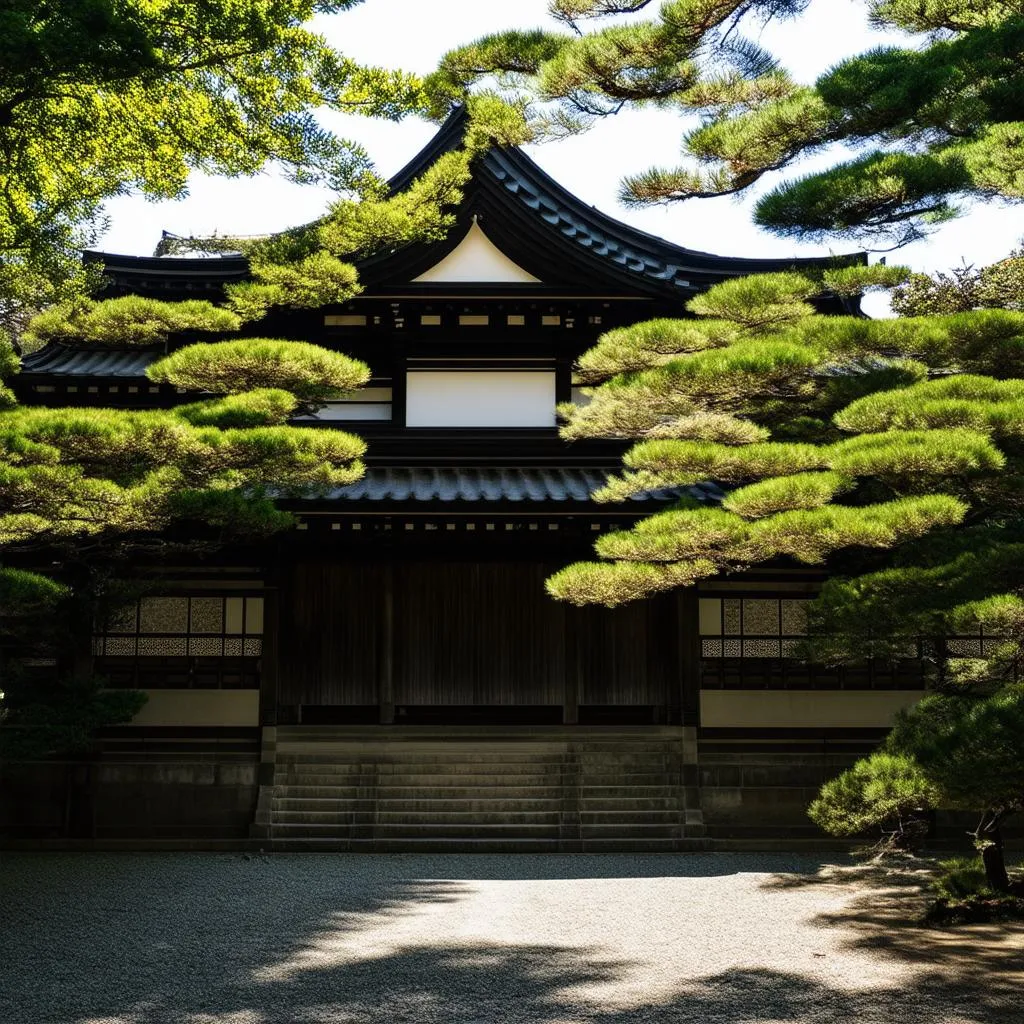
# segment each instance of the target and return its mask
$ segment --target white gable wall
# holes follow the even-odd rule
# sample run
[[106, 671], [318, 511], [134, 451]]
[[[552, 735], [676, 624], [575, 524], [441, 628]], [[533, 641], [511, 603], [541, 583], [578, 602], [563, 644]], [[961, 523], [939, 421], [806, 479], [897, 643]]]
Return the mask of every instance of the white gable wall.
[[417, 283], [541, 283], [539, 279], [530, 274], [509, 258], [491, 242], [474, 219], [469, 231], [455, 249], [433, 267], [413, 280]]

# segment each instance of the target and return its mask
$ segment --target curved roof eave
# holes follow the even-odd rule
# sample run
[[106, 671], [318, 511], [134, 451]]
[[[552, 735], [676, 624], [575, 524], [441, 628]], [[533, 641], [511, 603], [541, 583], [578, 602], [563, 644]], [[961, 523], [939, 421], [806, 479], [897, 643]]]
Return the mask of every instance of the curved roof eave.
[[[806, 258], [761, 259], [722, 256], [686, 248], [629, 226], [578, 199], [538, 166], [527, 154], [517, 147], [494, 147], [478, 160], [453, 230], [440, 242], [412, 245], [355, 262], [369, 288], [408, 283], [453, 250], [464, 235], [475, 213], [483, 217], [483, 230], [508, 256], [547, 284], [585, 283], [594, 287], [630, 290], [682, 300], [723, 278], [783, 270], [867, 263], [865, 252]], [[133, 257], [89, 252], [84, 257], [89, 261], [102, 261], [115, 281], [156, 280], [170, 288], [187, 281], [201, 282], [207, 287], [245, 278], [248, 267], [246, 258], [237, 255], [202, 258]], [[457, 148], [462, 142], [468, 116], [463, 106], [455, 109], [428, 144], [388, 182], [392, 191], [402, 191], [444, 154]]]
[[[723, 256], [686, 248], [629, 226], [578, 199], [537, 165], [527, 154], [517, 147], [494, 147], [479, 159], [473, 184], [460, 211], [459, 224], [442, 243], [410, 247], [363, 262], [361, 267], [373, 281], [381, 282], [393, 272], [413, 266], [421, 270], [445, 257], [455, 246], [469, 223], [468, 211], [497, 214], [483, 229], [510, 257], [544, 280], [543, 268], [537, 266], [537, 245], [524, 245], [523, 229], [540, 229], [546, 242], [559, 251], [558, 270], [563, 276], [575, 269], [590, 281], [596, 273], [606, 283], [681, 298], [723, 278], [761, 272], [864, 263], [867, 255], [861, 252], [826, 257], [761, 259]], [[463, 106], [455, 109], [428, 145], [388, 182], [394, 192], [405, 188], [440, 156], [460, 146], [468, 116]]]

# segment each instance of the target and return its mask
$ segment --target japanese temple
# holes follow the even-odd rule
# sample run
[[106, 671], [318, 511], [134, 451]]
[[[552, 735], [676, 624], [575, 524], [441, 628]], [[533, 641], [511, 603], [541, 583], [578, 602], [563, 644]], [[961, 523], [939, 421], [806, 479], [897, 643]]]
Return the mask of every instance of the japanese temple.
[[[791, 657], [820, 576], [791, 565], [772, 566], [615, 609], [574, 608], [547, 597], [543, 581], [553, 570], [590, 555], [593, 539], [679, 499], [676, 492], [647, 493], [619, 505], [594, 504], [589, 496], [619, 464], [623, 444], [561, 441], [555, 403], [575, 400], [573, 362], [608, 329], [658, 317], [686, 317], [685, 302], [718, 281], [757, 272], [831, 264], [831, 260], [741, 260], [689, 250], [621, 224], [571, 195], [518, 149], [494, 149], [478, 160], [454, 228], [444, 241], [407, 247], [359, 264], [364, 293], [341, 306], [274, 313], [254, 334], [314, 341], [368, 362], [374, 378], [366, 389], [329, 405], [307, 425], [358, 432], [369, 444], [365, 479], [320, 499], [290, 504], [297, 526], [262, 546], [228, 549], [160, 570], [158, 590], [95, 629], [91, 658], [112, 687], [143, 688], [150, 699], [132, 724], [106, 731], [99, 756], [88, 764], [50, 765], [53, 811], [13, 788], [0, 808], [8, 834], [104, 843], [246, 844], [265, 849], [681, 850], [818, 837], [805, 809], [820, 783], [877, 743], [896, 711], [920, 696], [918, 676], [888, 665], [823, 670]], [[166, 350], [52, 343], [25, 357], [15, 384], [21, 402], [141, 409], [195, 399], [147, 380], [145, 369]], [[154, 258], [88, 253], [105, 268], [108, 295], [218, 299], [224, 285], [248, 275], [244, 257]], [[391, 184], [399, 190], [462, 138], [458, 112]], [[710, 482], [686, 493], [712, 504], [722, 493]]]

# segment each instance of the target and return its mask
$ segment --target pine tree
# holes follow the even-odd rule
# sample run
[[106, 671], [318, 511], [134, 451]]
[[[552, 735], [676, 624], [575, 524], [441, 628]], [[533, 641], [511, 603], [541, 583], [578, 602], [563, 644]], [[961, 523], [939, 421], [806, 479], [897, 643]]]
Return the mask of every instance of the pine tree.
[[370, 377], [366, 364], [308, 343], [254, 337], [224, 338], [274, 309], [317, 307], [350, 299], [361, 290], [351, 258], [443, 234], [449, 226], [474, 154], [493, 139], [520, 141], [523, 120], [505, 105], [481, 99], [472, 104], [473, 119], [463, 147], [442, 157], [404, 192], [392, 196], [379, 189], [364, 200], [343, 199], [317, 222], [248, 245], [252, 280], [228, 287], [224, 306], [204, 301], [165, 302], [134, 296], [102, 300], [79, 297], [54, 305], [29, 322], [21, 340], [30, 346], [68, 342], [126, 345], [163, 345], [168, 354], [147, 369], [148, 378], [192, 394], [196, 400], [160, 411], [19, 407], [5, 383], [19, 368], [10, 340], [0, 337], [0, 554], [25, 560], [44, 551], [56, 567], [56, 580], [0, 564], [0, 659], [7, 699], [0, 697], [0, 718], [21, 721], [22, 732], [6, 731], [21, 753], [30, 734], [35, 746], [85, 741], [96, 722], [129, 719], [138, 706], [129, 697], [106, 694], [95, 683], [63, 672], [42, 704], [28, 679], [18, 688], [15, 659], [3, 647], [26, 651], [26, 635], [45, 645], [55, 634], [41, 626], [61, 614], [75, 624], [56, 639], [78, 640], [113, 566], [150, 547], [166, 547], [165, 532], [178, 524], [208, 547], [224, 539], [267, 535], [294, 522], [276, 503], [283, 497], [308, 497], [356, 481], [362, 474], [363, 441], [347, 432], [296, 427], [290, 421], [364, 385]]
[[615, 437], [639, 440], [624, 458], [626, 470], [596, 495], [597, 500], [620, 500], [638, 491], [685, 486], [711, 479], [729, 487], [720, 508], [680, 507], [599, 539], [597, 552], [608, 561], [573, 566], [550, 580], [553, 594], [574, 601], [613, 604], [781, 556], [815, 564], [846, 547], [887, 549], [940, 527], [994, 520], [1014, 507], [1015, 480], [1007, 459], [1020, 430], [1015, 414], [1024, 399], [1021, 314], [1000, 310], [890, 320], [818, 315], [808, 301], [825, 291], [848, 295], [870, 283], [895, 284], [909, 275], [902, 267], [850, 267], [826, 272], [819, 282], [797, 273], [752, 276], [718, 285], [688, 304], [696, 319], [655, 321], [609, 332], [579, 361], [580, 382], [593, 384], [588, 405], [563, 407], [564, 437]]
[[[927, 791], [940, 806], [971, 807], [983, 815], [977, 836], [993, 885], [1002, 884], [999, 823], [1024, 800], [1006, 769], [972, 770], [973, 788], [952, 785], [946, 750], [964, 760], [976, 738], [976, 757], [1024, 759], [1024, 734], [999, 724], [1017, 712], [1012, 681], [1024, 641], [1024, 313], [995, 308], [883, 320], [817, 314], [810, 302], [824, 293], [850, 297], [866, 286], [922, 287], [905, 268], [877, 266], [827, 270], [819, 281], [797, 273], [754, 276], [718, 285], [688, 304], [695, 319], [654, 321], [608, 332], [579, 362], [580, 379], [591, 386], [589, 405], [563, 407], [564, 436], [637, 439], [624, 460], [626, 469], [594, 496], [600, 501], [620, 501], [638, 492], [716, 481], [725, 495], [718, 507], [687, 501], [596, 541], [600, 561], [571, 565], [547, 581], [551, 595], [578, 604], [615, 605], [779, 558], [828, 567], [834, 574], [813, 606], [806, 658], [839, 664], [867, 657], [898, 658], [919, 646], [937, 695], [909, 714], [887, 744], [885, 761], [865, 761], [825, 791], [814, 811], [817, 821], [841, 835], [872, 824], [888, 828]], [[922, 742], [940, 735], [935, 714], [948, 724], [947, 746]], [[859, 567], [857, 576], [835, 575], [842, 560]], [[956, 638], [975, 636], [969, 657]], [[1016, 278], [1003, 275], [1008, 296]]]
[[[255, 0], [197, 5], [176, 0], [121, 4], [44, 5], [21, 2], [0, 12], [0, 136], [0, 316], [19, 333], [20, 350], [59, 343], [162, 346], [166, 355], [146, 370], [151, 380], [191, 394], [193, 400], [162, 411], [19, 407], [9, 384], [19, 362], [10, 335], [0, 334], [0, 558], [0, 721], [4, 740], [19, 739], [44, 750], [86, 742], [96, 723], [129, 719], [138, 706], [134, 698], [104, 693], [66, 660], [46, 695], [18, 668], [37, 647], [74, 645], [91, 626], [93, 607], [117, 570], [143, 550], [169, 550], [168, 532], [179, 526], [179, 547], [264, 535], [292, 524], [277, 499], [316, 495], [359, 479], [364, 443], [347, 432], [296, 427], [290, 421], [366, 384], [370, 372], [363, 363], [311, 344], [249, 335], [270, 310], [312, 308], [345, 301], [361, 291], [353, 259], [442, 235], [450, 228], [473, 155], [492, 141], [523, 142], [527, 132], [520, 112], [487, 96], [474, 97], [464, 146], [443, 156], [404, 192], [392, 195], [359, 147], [324, 132], [311, 115], [320, 103], [395, 118], [419, 106], [419, 82], [411, 76], [362, 67], [336, 53], [301, 24], [316, 11], [345, 10], [353, 1]], [[89, 298], [77, 248], [107, 197], [134, 189], [152, 196], [180, 196], [191, 168], [230, 175], [256, 172], [271, 158], [288, 165], [297, 181], [326, 181], [340, 196], [322, 219], [258, 241], [217, 240], [249, 257], [250, 280], [227, 287], [224, 303]]]
[[[998, 825], [1024, 801], [1016, 768], [1024, 755], [1012, 683], [1024, 644], [1021, 457], [1024, 453], [1024, 355], [1019, 253], [994, 267], [933, 278], [874, 269], [837, 271], [816, 282], [788, 273], [721, 285], [689, 305], [698, 320], [659, 321], [609, 333], [580, 362], [581, 383], [598, 384], [587, 408], [564, 408], [564, 436], [634, 438], [623, 475], [610, 481], [597, 500], [617, 500], [639, 491], [716, 480], [726, 491], [720, 508], [680, 505], [597, 542], [602, 562], [573, 565], [548, 580], [552, 595], [575, 602], [613, 605], [773, 559], [859, 567], [851, 578], [833, 577], [814, 607], [809, 657], [836, 661], [905, 654], [909, 640], [919, 644], [937, 691], [903, 719], [884, 750], [826, 788], [812, 813], [836, 835], [893, 823], [923, 804], [980, 810], [976, 837], [992, 887], [1006, 888]], [[683, 138], [685, 167], [642, 171], [624, 180], [620, 198], [631, 205], [738, 193], [833, 142], [869, 150], [823, 171], [783, 181], [755, 203], [755, 222], [781, 235], [816, 240], [837, 236], [900, 246], [954, 215], [963, 198], [1020, 200], [1022, 193], [1020, 90], [1024, 17], [1018, 5], [986, 0], [868, 0], [872, 23], [912, 34], [908, 46], [880, 48], [843, 61], [806, 87], [742, 32], [768, 19], [799, 17], [808, 0], [668, 0], [650, 17], [651, 0], [552, 0], [551, 9], [570, 31], [501, 33], [451, 51], [425, 85], [437, 111], [486, 80], [530, 102], [535, 130], [555, 135], [576, 132], [633, 105], [656, 105], [701, 119]], [[816, 317], [809, 302], [824, 292], [850, 296], [869, 283], [896, 286], [897, 321]], [[982, 657], [960, 657], [955, 635], [973, 633]]]
[[[448, 53], [427, 85], [436, 109], [489, 76], [536, 101], [536, 126], [555, 133], [575, 132], [633, 105], [654, 105], [701, 117], [699, 126], [683, 134], [683, 152], [691, 161], [678, 168], [652, 168], [625, 178], [620, 196], [628, 204], [646, 204], [736, 193], [834, 142], [869, 150], [820, 172], [787, 180], [757, 200], [755, 221], [778, 234], [811, 240], [860, 235], [898, 245], [920, 236], [931, 225], [957, 215], [957, 201], [971, 197], [1019, 200], [1024, 194], [1019, 54], [1024, 46], [1024, 18], [1019, 5], [995, 0], [868, 0], [871, 23], [911, 34], [907, 46], [882, 47], [845, 60], [810, 85], [800, 85], [744, 32], [757, 30], [759, 22], [799, 16], [809, 0], [669, 0], [655, 8], [651, 0], [553, 0], [551, 10], [571, 32], [510, 32], [489, 36]], [[587, 30], [604, 18], [642, 12], [645, 17]]]
[[936, 808], [972, 811], [978, 820], [971, 834], [981, 859], [988, 888], [1000, 894], [1012, 889], [1005, 862], [1002, 826], [1007, 817], [1024, 809], [1024, 684], [1014, 683], [996, 689], [930, 693], [912, 708], [902, 712], [881, 751], [861, 760], [837, 778], [825, 784], [810, 808], [810, 815], [826, 832], [846, 838], [880, 830], [899, 845], [919, 845], [923, 835], [913, 827], [922, 823], [921, 813]]

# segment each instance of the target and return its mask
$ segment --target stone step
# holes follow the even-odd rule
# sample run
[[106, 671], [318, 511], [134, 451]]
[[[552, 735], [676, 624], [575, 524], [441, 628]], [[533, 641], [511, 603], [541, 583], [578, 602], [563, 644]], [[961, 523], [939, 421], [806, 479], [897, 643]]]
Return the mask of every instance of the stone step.
[[596, 806], [616, 806], [641, 800], [663, 801], [683, 796], [683, 787], [676, 785], [662, 785], [603, 787], [595, 789], [585, 786], [540, 784], [528, 785], [459, 785], [401, 786], [375, 785], [369, 782], [361, 786], [346, 786], [277, 784], [271, 794], [275, 799], [386, 800], [477, 799], [493, 800], [544, 799], [559, 800], [569, 798]]
[[[386, 845], [390, 841], [416, 842], [435, 841], [469, 844], [508, 839], [521, 840], [578, 841], [582, 843], [611, 849], [621, 844], [621, 848], [629, 848], [636, 844], [659, 842], [663, 844], [687, 839], [682, 826], [672, 823], [661, 823], [642, 825], [619, 825], [614, 827], [585, 825], [573, 836], [561, 836], [558, 825], [521, 823], [511, 824], [418, 824], [378, 824], [355, 826], [304, 824], [278, 824], [273, 827], [270, 843], [292, 840], [313, 841], [342, 841], [369, 847]], [[695, 836], [692, 840], [703, 839]]]
[[458, 758], [410, 759], [401, 761], [367, 758], [356, 759], [296, 757], [292, 758], [277, 757], [278, 770], [306, 770], [324, 773], [345, 774], [374, 771], [380, 774], [445, 774], [521, 772], [558, 774], [568, 771], [601, 773], [626, 771], [633, 772], [679, 771], [683, 761], [678, 757], [612, 757], [603, 756], [548, 759], [527, 758], [521, 759], [470, 760]]
[[273, 797], [275, 801], [280, 799], [299, 800], [374, 800], [375, 787], [370, 786], [365, 789], [359, 787], [337, 786], [306, 786], [280, 785], [274, 787]]
[[410, 772], [377, 774], [371, 771], [348, 775], [325, 773], [314, 770], [283, 770], [279, 768], [275, 784], [295, 786], [353, 786], [384, 785], [402, 788], [410, 788], [424, 786], [437, 788], [455, 785], [459, 787], [544, 786], [580, 785], [588, 790], [622, 790], [626, 788], [677, 786], [681, 781], [679, 772], [603, 772], [599, 773], [495, 772], [438, 773], [430, 772]]
[[666, 808], [658, 810], [641, 810], [632, 811], [622, 810], [600, 811], [580, 810], [579, 817], [580, 826], [642, 826], [666, 824], [679, 824], [683, 810], [679, 808]]
[[311, 810], [320, 805], [362, 805], [385, 804], [395, 805], [411, 803], [430, 805], [441, 805], [446, 803], [505, 805], [527, 802], [539, 804], [560, 803], [570, 798], [589, 810], [642, 809], [659, 809], [681, 805], [682, 797], [678, 790], [625, 792], [615, 797], [604, 796], [595, 798], [584, 793], [576, 794], [556, 788], [537, 790], [517, 788], [506, 791], [491, 789], [392, 790], [385, 788], [364, 792], [314, 788], [311, 795], [301, 790], [280, 787], [272, 796], [274, 806], [290, 806], [309, 805]]
[[562, 852], [643, 853], [700, 852], [710, 849], [714, 842], [703, 837], [684, 837], [668, 838], [649, 836], [642, 838], [620, 838], [590, 837], [586, 839], [560, 839], [553, 837], [508, 837], [440, 838], [434, 837], [350, 838], [321, 836], [276, 838], [267, 841], [266, 849], [270, 852], [309, 853], [353, 852], [394, 853], [549, 853]]
[[324, 797], [309, 798], [285, 796], [281, 797], [274, 796], [271, 802], [272, 812], [275, 814], [286, 811], [307, 811], [311, 812], [328, 811], [348, 812], [355, 811], [365, 812], [373, 810], [377, 805], [377, 800], [372, 797], [359, 798], [351, 797], [324, 798]]
[[[480, 826], [558, 826], [561, 822], [561, 814], [557, 809], [535, 810], [518, 810], [504, 809], [449, 811], [413, 810], [389, 810], [379, 808], [363, 817], [376, 828], [395, 826], [416, 829], [422, 826], [445, 829]], [[319, 812], [282, 810], [274, 814], [273, 823], [275, 827], [286, 825], [349, 825], [357, 822], [352, 812], [324, 811]]]
[[552, 748], [531, 748], [525, 745], [513, 744], [502, 747], [493, 745], [478, 748], [456, 745], [441, 745], [408, 747], [396, 744], [361, 746], [357, 745], [295, 744], [282, 745], [278, 742], [276, 749], [279, 758], [321, 760], [342, 763], [366, 761], [401, 763], [421, 763], [455, 761], [463, 763], [487, 763], [528, 761], [558, 763], [568, 758], [625, 758], [658, 759], [681, 756], [681, 749], [674, 746], [657, 746], [645, 747], [633, 745], [599, 748], [582, 745], [569, 745]]
[[651, 797], [676, 794], [681, 787], [679, 779], [669, 779], [656, 783], [635, 784], [631, 783], [622, 783], [593, 785], [588, 779], [583, 779], [579, 787], [581, 793], [591, 799], [608, 799], [627, 798], [634, 795]]
[[[378, 807], [367, 811], [337, 810], [276, 810], [273, 816], [273, 826], [330, 826], [346, 828], [352, 825], [370, 825], [374, 828], [405, 827], [414, 831], [422, 826], [437, 829], [497, 826], [534, 826], [567, 824], [559, 809], [543, 809], [479, 808], [460, 810], [391, 809]], [[641, 812], [582, 812], [579, 816], [580, 827], [628, 832], [634, 828], [680, 828], [680, 811]]]
[[564, 787], [562, 777], [513, 775], [419, 776], [382, 776], [366, 775], [345, 780], [330, 776], [300, 774], [282, 775], [277, 773], [275, 785], [291, 788], [323, 788], [350, 789], [370, 787], [420, 791], [426, 789], [441, 790], [473, 788], [478, 789], [507, 790], [544, 788], [560, 790]]
[[521, 799], [562, 799], [567, 791], [564, 787], [552, 785], [522, 786], [518, 785], [500, 786], [422, 786], [400, 787], [385, 786], [345, 787], [277, 785], [272, 796], [276, 799], [388, 799], [407, 800], [460, 798], [465, 799], [510, 800]]
[[674, 788], [681, 784], [681, 774], [661, 772], [651, 773], [616, 773], [602, 773], [598, 775], [583, 773], [578, 777], [578, 783], [581, 788], [594, 791], [651, 788]]
[[[342, 809], [314, 811], [306, 810], [274, 809], [272, 820], [272, 824], [275, 829], [282, 826], [301, 825], [314, 827], [325, 826], [335, 826], [346, 829], [354, 823], [356, 816], [356, 811]], [[367, 822], [373, 822], [373, 807], [358, 815]]]
[[278, 764], [332, 764], [340, 767], [371, 764], [384, 769], [389, 765], [413, 769], [419, 766], [444, 765], [459, 766], [470, 765], [493, 766], [513, 765], [560, 766], [566, 761], [566, 754], [485, 754], [475, 755], [467, 753], [420, 754], [414, 753], [399, 756], [368, 752], [364, 753], [340, 751], [308, 752], [281, 751], [279, 747], [277, 754]]
[[[567, 799], [577, 800], [578, 795], [574, 790], [555, 786], [538, 787], [382, 787], [347, 788], [309, 787], [275, 787], [271, 796], [275, 800], [385, 801], [428, 801], [449, 800], [484, 801], [495, 803], [523, 800], [561, 801]], [[673, 796], [676, 792], [657, 793], [658, 799]]]
[[556, 837], [437, 838], [408, 837], [398, 838], [293, 837], [275, 838], [267, 841], [266, 848], [269, 852], [310, 853], [360, 852], [365, 853], [482, 853], [496, 854], [527, 853], [556, 853], [564, 850], [564, 844]]
[[301, 838], [358, 838], [369, 839], [408, 838], [446, 838], [451, 839], [548, 837], [557, 838], [560, 826], [548, 822], [504, 824], [489, 823], [431, 824], [378, 823], [364, 826], [351, 826], [335, 824], [276, 823], [272, 825], [272, 839]]
[[466, 775], [485, 777], [547, 777], [558, 781], [568, 769], [561, 765], [542, 765], [534, 763], [485, 765], [477, 763], [467, 764], [441, 764], [432, 762], [419, 765], [367, 764], [345, 766], [302, 761], [291, 763], [278, 762], [277, 772], [286, 776], [305, 775], [334, 776], [341, 779], [366, 775], [375, 775], [381, 777], [458, 777]]
[[445, 798], [415, 799], [358, 799], [346, 800], [275, 797], [272, 804], [275, 814], [289, 812], [372, 811], [375, 807], [382, 811], [396, 812], [421, 811], [435, 813], [456, 812], [463, 813], [487, 811], [555, 811], [560, 810], [563, 800], [554, 797], [534, 799], [467, 799], [458, 794]]
[[363, 753], [384, 751], [404, 757], [419, 754], [461, 752], [478, 755], [492, 755], [513, 752], [532, 754], [558, 754], [566, 752], [620, 750], [648, 752], [679, 751], [685, 738], [679, 734], [657, 737], [624, 734], [590, 735], [579, 733], [546, 734], [534, 729], [526, 736], [456, 734], [454, 728], [439, 735], [397, 736], [390, 727], [386, 737], [375, 738], [364, 731], [348, 732], [326, 728], [296, 731], [279, 727], [276, 742], [280, 750], [353, 750]]
[[668, 811], [677, 812], [683, 810], [685, 805], [683, 798], [679, 793], [655, 797], [625, 797], [612, 800], [606, 798], [599, 800], [591, 800], [584, 796], [579, 799], [578, 804], [581, 812], [600, 813], [632, 812], [637, 811], [653, 812]]
[[387, 762], [422, 763], [432, 761], [453, 761], [486, 763], [524, 761], [542, 761], [557, 763], [568, 758], [665, 758], [682, 756], [681, 745], [638, 746], [633, 744], [607, 746], [565, 745], [543, 748], [533, 748], [516, 744], [499, 747], [492, 746], [474, 748], [467, 745], [442, 745], [407, 747], [395, 744], [382, 745], [334, 744], [282, 744], [275, 744], [278, 755], [283, 758], [324, 760], [345, 763], [364, 760]]
[[450, 850], [490, 852], [596, 850], [650, 852], [705, 848], [699, 826], [686, 838], [681, 736], [646, 740], [626, 734], [585, 737], [557, 734], [521, 743], [491, 732], [467, 730], [461, 740], [408, 733], [399, 741], [375, 741], [357, 730], [296, 728], [279, 731], [276, 779], [270, 806], [271, 848], [303, 850]]
[[648, 822], [630, 824], [618, 823], [581, 825], [579, 832], [581, 839], [604, 839], [681, 838], [683, 834], [683, 826], [677, 822], [673, 823]]

